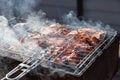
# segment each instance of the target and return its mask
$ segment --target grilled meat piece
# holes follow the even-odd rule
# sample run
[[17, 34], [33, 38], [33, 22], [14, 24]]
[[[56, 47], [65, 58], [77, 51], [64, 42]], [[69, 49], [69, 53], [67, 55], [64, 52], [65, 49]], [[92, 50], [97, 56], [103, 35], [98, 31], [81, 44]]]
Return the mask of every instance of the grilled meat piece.
[[[51, 49], [49, 51], [49, 55], [53, 56], [53, 61], [59, 63], [63, 64], [67, 64], [76, 66], [81, 60], [83, 58], [92, 51], [94, 47], [100, 43], [103, 39], [106, 33], [104, 31], [100, 31], [90, 28], [83, 28], [71, 30], [72, 29], [67, 28], [63, 25], [59, 24], [55, 24], [53, 25], [48, 26], [50, 27], [45, 27], [40, 30], [44, 30], [39, 33], [32, 32], [28, 32], [31, 34], [29, 36], [24, 38], [20, 39], [20, 43], [23, 44], [25, 44], [27, 42], [33, 42], [39, 45], [42, 49], [47, 49], [47, 48]], [[10, 47], [10, 49], [14, 48], [15, 47]], [[55, 48], [50, 48], [52, 46]]]
[[[78, 30], [74, 30], [68, 33], [67, 36], [69, 38], [74, 38], [70, 40], [72, 41], [69, 41], [69, 44], [62, 50], [64, 50], [62, 54], [62, 58], [60, 55], [58, 58], [57, 62], [67, 64], [77, 65], [80, 61], [81, 59], [81, 57], [83, 57], [92, 51], [93, 48], [100, 42], [102, 38], [105, 34], [106, 33], [102, 31], [98, 31], [94, 29], [86, 28], [82, 28]], [[56, 53], [59, 54], [59, 53], [60, 52]]]
[[62, 25], [58, 23], [58, 24], [51, 25], [50, 28], [51, 28], [55, 30], [60, 32], [61, 34], [66, 35], [70, 32], [70, 29], [69, 29]]

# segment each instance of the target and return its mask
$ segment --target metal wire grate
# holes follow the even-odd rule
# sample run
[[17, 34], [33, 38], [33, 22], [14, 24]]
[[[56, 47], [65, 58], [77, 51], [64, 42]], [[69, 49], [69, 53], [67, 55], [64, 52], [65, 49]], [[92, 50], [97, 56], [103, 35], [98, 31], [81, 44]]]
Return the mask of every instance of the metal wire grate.
[[[53, 55], [43, 55], [45, 56], [38, 58], [40, 57], [36, 57], [39, 55], [36, 54], [32, 56], [28, 56], [26, 57], [26, 61], [25, 61], [17, 66], [17, 67], [8, 73], [2, 80], [7, 80], [5, 79], [9, 80], [14, 79], [19, 79], [29, 72], [33, 69], [37, 67], [39, 65], [44, 66], [42, 67], [46, 67], [53, 70], [59, 71], [63, 71], [65, 73], [71, 74], [76, 76], [80, 76], [90, 67], [97, 57], [101, 55], [103, 50], [106, 49], [115, 38], [117, 34], [117, 32], [116, 32], [112, 35], [106, 35], [102, 41], [90, 52], [91, 53], [83, 56], [82, 54], [80, 62], [74, 66], [72, 65], [65, 64], [61, 64], [56, 62], [54, 62], [54, 58], [55, 59], [63, 55], [64, 53], [61, 52], [61, 53], [55, 56]], [[12, 78], [9, 77], [18, 71], [20, 70], [22, 71], [21, 74], [16, 77]], [[12, 52], [1, 49], [1, 51], [9, 53], [13, 53], [13, 55], [17, 53], [15, 51], [14, 53]], [[45, 51], [42, 53], [42, 51], [38, 54], [45, 54], [50, 52]], [[69, 44], [64, 44], [67, 45]]]

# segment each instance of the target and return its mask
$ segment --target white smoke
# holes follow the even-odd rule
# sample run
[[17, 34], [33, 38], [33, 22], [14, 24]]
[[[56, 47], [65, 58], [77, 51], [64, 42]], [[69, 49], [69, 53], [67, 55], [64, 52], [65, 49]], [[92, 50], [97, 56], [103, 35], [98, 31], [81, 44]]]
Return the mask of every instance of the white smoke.
[[[41, 49], [37, 43], [33, 40], [28, 40], [23, 38], [25, 38], [30, 36], [33, 35], [28, 32], [30, 32], [42, 34], [49, 34], [51, 30], [47, 28], [51, 25], [57, 23], [53, 20], [50, 20], [44, 17], [47, 15], [44, 12], [40, 11], [36, 13], [35, 12], [33, 13], [32, 7], [36, 4], [36, 0], [0, 0], [0, 8], [1, 12], [0, 14], [5, 16], [0, 16], [0, 48], [2, 48], [6, 49], [12, 45], [16, 47], [18, 49], [14, 49], [17, 50], [22, 51], [24, 55], [26, 55], [30, 56], [34, 53], [43, 53], [42, 57], [43, 56], [45, 55], [45, 50], [41, 51], [42, 47]], [[108, 32], [114, 32], [114, 30], [105, 25], [102, 24], [98, 22], [95, 22], [95, 23], [91, 21], [83, 21], [85, 20], [80, 21], [73, 12], [70, 12], [70, 13], [64, 16], [63, 20], [64, 24], [73, 29], [86, 27], [98, 29], [96, 30], [104, 30]], [[15, 25], [13, 24], [10, 28], [9, 23], [9, 18], [16, 17], [16, 16], [25, 18], [26, 21], [22, 23], [16, 23]], [[20, 40], [22, 37], [24, 40], [24, 44], [23, 42], [21, 45]], [[59, 75], [63, 76], [65, 75], [60, 73]], [[25, 17], [28, 16], [27, 18]], [[6, 17], [8, 18], [5, 18]]]
[[9, 47], [9, 46], [13, 44], [16, 45], [20, 45], [19, 41], [17, 40], [17, 36], [16, 35], [13, 31], [8, 25], [8, 21], [5, 17], [1, 16], [0, 17], [0, 48], [4, 48], [4, 49]]
[[66, 25], [70, 25], [68, 26], [74, 29], [75, 27], [75, 29], [78, 28], [76, 29], [85, 27], [92, 28], [93, 28], [99, 31], [101, 30], [106, 31], [110, 34], [114, 34], [115, 30], [110, 27], [110, 25], [106, 25], [104, 24], [100, 21], [84, 20], [85, 19], [81, 20], [78, 19], [76, 14], [72, 11], [70, 11], [70, 12], [62, 17], [63, 24], [64, 22]]
[[[46, 13], [45, 13], [41, 10], [36, 13], [31, 13], [28, 17], [26, 23], [28, 27], [28, 30], [38, 32], [43, 32], [41, 30], [46, 27], [47, 27], [52, 24], [57, 23], [53, 20], [48, 20], [46, 17]], [[34, 27], [33, 28], [33, 26], [34, 26]]]
[[[24, 49], [26, 54], [28, 54], [30, 51], [27, 53], [26, 50], [31, 50], [32, 53], [34, 51], [40, 49], [34, 40], [28, 40], [24, 39], [24, 38], [28, 37], [32, 35], [30, 32], [42, 34], [47, 34], [51, 33], [51, 29], [47, 27], [50, 26], [53, 24], [55, 24], [57, 23], [53, 20], [48, 20], [45, 16], [47, 15], [44, 12], [40, 11], [37, 13], [31, 13], [28, 17], [24, 23], [18, 23], [14, 25], [11, 27], [7, 24], [9, 24], [9, 22], [6, 17], [1, 16], [0, 19], [0, 43], [2, 46], [4, 42], [5, 44], [9, 45], [13, 45], [18, 46], [18, 49], [15, 50], [21, 50], [21, 48]], [[65, 16], [63, 20], [66, 25], [70, 25], [66, 27], [69, 27], [74, 29], [78, 28], [76, 29], [84, 27], [94, 28], [98, 30], [103, 30], [108, 32], [111, 31], [109, 32], [114, 32], [114, 30], [108, 27], [110, 26], [106, 25], [108, 26], [104, 26], [102, 23], [98, 22], [94, 23], [95, 22], [85, 21], [80, 21], [73, 12], [70, 12], [69, 14]], [[23, 38], [25, 41], [25, 43], [23, 44], [20, 43], [20, 39]], [[46, 39], [45, 37], [44, 41]]]
[[22, 38], [26, 37], [28, 34], [28, 32], [26, 30], [26, 23], [17, 23], [17, 24], [13, 26], [13, 30], [14, 30], [16, 34], [19, 39]]
[[[35, 35], [30, 33], [30, 32], [37, 33], [35, 32], [42, 34], [40, 33], [44, 34], [44, 32], [46, 33], [45, 29], [46, 30], [48, 30], [49, 33], [49, 30], [45, 28], [49, 27], [48, 26], [56, 22], [52, 21], [51, 21], [45, 18], [45, 13], [44, 13], [41, 11], [37, 12], [39, 13], [33, 13], [30, 15], [29, 16], [24, 23], [17, 23], [14, 25], [10, 27], [9, 25], [9, 21], [3, 16], [0, 17], [0, 19], [1, 23], [0, 21], [1, 27], [0, 25], [1, 29], [0, 27], [1, 30], [0, 31], [1, 35], [0, 33], [0, 38], [1, 44], [0, 42], [1, 48], [7, 49], [5, 50], [8, 50], [8, 48], [13, 51], [17, 51], [20, 55], [27, 55], [31, 56], [34, 53], [40, 53], [41, 48], [37, 45], [35, 41], [30, 39], [31, 40], [25, 39], [28, 38], [33, 35]], [[21, 44], [20, 40], [23, 39], [24, 41], [25, 42]], [[5, 47], [2, 46], [4, 46], [5, 44]], [[3, 44], [4, 42], [4, 45]]]
[[9, 18], [13, 16], [14, 15], [13, 12], [13, 7], [14, 5], [13, 0], [0, 0], [0, 14], [5, 16]]
[[0, 24], [1, 28], [3, 28], [7, 26], [8, 26], [8, 21], [4, 16], [0, 16]]
[[0, 14], [3, 15], [8, 18], [11, 18], [15, 16], [16, 17], [25, 17], [32, 12], [33, 12], [33, 7], [35, 6], [38, 1], [39, 0], [0, 0]]

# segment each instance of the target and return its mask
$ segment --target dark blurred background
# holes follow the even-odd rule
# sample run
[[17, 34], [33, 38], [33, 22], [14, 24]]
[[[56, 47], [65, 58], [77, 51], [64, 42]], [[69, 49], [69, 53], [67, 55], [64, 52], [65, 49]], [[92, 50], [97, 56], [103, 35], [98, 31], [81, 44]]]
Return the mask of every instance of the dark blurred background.
[[108, 24], [110, 25], [120, 33], [120, 0], [49, 0], [51, 1], [45, 0], [40, 0], [40, 4], [38, 5], [39, 7], [40, 8], [36, 9], [37, 10], [41, 9], [47, 13], [48, 17], [53, 18], [59, 19], [59, 17], [60, 17], [65, 14], [66, 14], [70, 11], [72, 10], [73, 11], [78, 15], [78, 17], [82, 16], [83, 18], [88, 19], [99, 21], [104, 22], [102, 23]]
[[80, 19], [82, 15], [82, 18], [89, 19], [97, 21], [100, 21], [106, 24], [108, 24], [110, 25], [120, 33], [120, 0], [0, 0], [0, 15], [4, 15], [8, 18], [10, 18], [14, 16], [16, 17], [20, 16], [19, 17], [23, 16], [25, 17], [26, 15], [35, 11], [39, 11], [41, 9], [46, 13], [48, 18], [59, 20], [64, 14], [68, 14], [70, 10], [71, 11], [74, 11]]

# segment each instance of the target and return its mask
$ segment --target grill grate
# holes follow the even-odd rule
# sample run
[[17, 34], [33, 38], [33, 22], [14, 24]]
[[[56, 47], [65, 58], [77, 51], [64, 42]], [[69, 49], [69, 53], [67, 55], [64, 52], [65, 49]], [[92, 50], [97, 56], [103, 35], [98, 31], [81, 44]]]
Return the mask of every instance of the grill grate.
[[47, 62], [43, 63], [43, 65], [45, 65], [49, 68], [50, 68], [54, 70], [55, 69], [66, 72], [67, 73], [77, 76], [81, 76], [87, 69], [89, 66], [90, 68], [90, 65], [94, 62], [96, 58], [102, 54], [102, 50], [103, 52], [105, 48], [106, 49], [110, 44], [110, 42], [111, 44], [113, 40], [114, 41], [116, 35], [117, 35], [116, 31], [115, 34], [108, 37], [103, 41], [100, 42], [100, 44], [97, 44], [99, 45], [95, 47], [90, 53], [90, 54], [84, 56], [86, 57], [83, 57], [81, 61], [80, 60], [80, 64], [79, 62], [76, 66], [64, 65], [66, 64], [60, 64], [56, 62], [53, 62], [53, 60], [51, 61], [49, 61], [48, 64], [46, 64]]
[[[11, 78], [9, 77], [12, 75], [16, 72], [20, 70], [22, 70], [22, 71], [21, 75], [18, 75], [18, 76], [11, 79], [20, 79], [23, 76], [29, 72], [33, 69], [37, 67], [39, 65], [44, 66], [42, 67], [46, 67], [53, 70], [60, 71], [64, 71], [62, 72], [66, 73], [76, 76], [80, 76], [90, 67], [97, 57], [101, 55], [103, 50], [107, 48], [114, 40], [117, 34], [117, 32], [113, 33], [115, 34], [109, 35], [108, 34], [103, 38], [105, 39], [101, 41], [90, 53], [90, 54], [82, 56], [81, 59], [81, 60], [78, 64], [74, 66], [70, 65], [62, 64], [55, 62], [54, 63], [54, 59], [59, 57], [64, 54], [62, 53], [61, 53], [55, 56], [51, 55], [44, 56], [40, 58], [38, 56], [37, 58], [35, 57], [39, 55], [33, 55], [33, 56], [29, 58], [29, 57], [28, 55], [25, 59], [27, 60], [25, 61], [19, 65], [5, 76], [2, 80], [7, 80], [5, 79], [10, 80]], [[6, 55], [8, 52], [11, 53], [10, 51], [6, 51], [1, 49], [1, 51], [6, 52]], [[12, 53], [14, 54], [13, 51]], [[16, 52], [15, 53], [16, 55]]]

